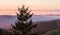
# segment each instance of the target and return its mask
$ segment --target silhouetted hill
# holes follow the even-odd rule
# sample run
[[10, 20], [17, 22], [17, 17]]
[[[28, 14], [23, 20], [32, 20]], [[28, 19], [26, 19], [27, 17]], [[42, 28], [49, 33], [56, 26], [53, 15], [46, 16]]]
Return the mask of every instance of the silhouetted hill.
[[56, 19], [58, 20], [47, 21], [43, 22], [34, 22], [39, 24], [37, 26], [34, 30], [33, 28], [33, 32], [38, 32], [38, 34], [42, 34], [41, 35], [49, 31], [53, 30], [60, 29], [60, 19]]

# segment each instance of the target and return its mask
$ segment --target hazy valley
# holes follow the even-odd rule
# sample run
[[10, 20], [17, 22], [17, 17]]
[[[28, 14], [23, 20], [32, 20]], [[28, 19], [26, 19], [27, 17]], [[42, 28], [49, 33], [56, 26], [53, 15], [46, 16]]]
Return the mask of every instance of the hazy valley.
[[[15, 22], [17, 19], [17, 17], [16, 16], [8, 15], [0, 15], [0, 27], [3, 28], [7, 28], [11, 26], [11, 24], [15, 24]], [[49, 21], [53, 20], [60, 19], [60, 16], [50, 16], [44, 15], [46, 16], [38, 15], [33, 15], [32, 18], [33, 22], [38, 22]]]

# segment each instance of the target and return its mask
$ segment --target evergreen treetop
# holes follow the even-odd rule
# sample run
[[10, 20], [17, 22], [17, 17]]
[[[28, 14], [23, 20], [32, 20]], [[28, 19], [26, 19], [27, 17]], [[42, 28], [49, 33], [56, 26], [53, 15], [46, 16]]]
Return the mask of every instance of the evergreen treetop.
[[18, 31], [22, 33], [19, 33], [25, 35], [26, 34], [27, 35], [29, 31], [30, 33], [32, 29], [33, 28], [37, 26], [37, 24], [33, 24], [32, 19], [31, 18], [33, 14], [30, 14], [31, 10], [29, 12], [28, 8], [30, 7], [25, 8], [24, 4], [22, 7], [23, 8], [19, 8], [18, 6], [18, 9], [19, 13], [17, 13], [17, 22], [16, 20], [15, 25], [12, 25], [12, 27], [13, 29]]

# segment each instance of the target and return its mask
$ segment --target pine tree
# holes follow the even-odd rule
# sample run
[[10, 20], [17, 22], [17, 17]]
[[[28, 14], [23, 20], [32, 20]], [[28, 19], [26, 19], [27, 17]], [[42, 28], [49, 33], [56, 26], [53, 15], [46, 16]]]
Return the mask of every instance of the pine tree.
[[[12, 28], [15, 30], [17, 30], [13, 32], [15, 32], [15, 34], [16, 35], [17, 35], [19, 34], [16, 34], [16, 31], [17, 31], [20, 32], [21, 35], [28, 35], [28, 32], [31, 32], [31, 30], [37, 26], [37, 24], [33, 24], [32, 19], [31, 18], [33, 14], [30, 14], [31, 10], [27, 9], [30, 7], [25, 7], [25, 5], [23, 5], [22, 8], [17, 7], [19, 8], [18, 9], [19, 13], [17, 13], [17, 22], [16, 20], [15, 25], [12, 25]], [[32, 33], [30, 33], [30, 34], [31, 34]]]

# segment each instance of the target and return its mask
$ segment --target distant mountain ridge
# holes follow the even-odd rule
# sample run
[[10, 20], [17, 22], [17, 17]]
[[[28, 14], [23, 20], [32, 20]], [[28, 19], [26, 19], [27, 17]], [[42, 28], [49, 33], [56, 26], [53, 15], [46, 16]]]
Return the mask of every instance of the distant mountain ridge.
[[[60, 19], [60, 16], [55, 16], [53, 15], [49, 16], [51, 15], [46, 16], [42, 15], [33, 15], [32, 18], [33, 22], [38, 21], [46, 21], [51, 20]], [[11, 20], [12, 19], [16, 19], [17, 21], [17, 16], [15, 15], [0, 15], [0, 20], [2, 20], [7, 19], [5, 20], [10, 19]]]
[[47, 16], [60, 16], [60, 14], [46, 14], [48, 15], [44, 15]]

